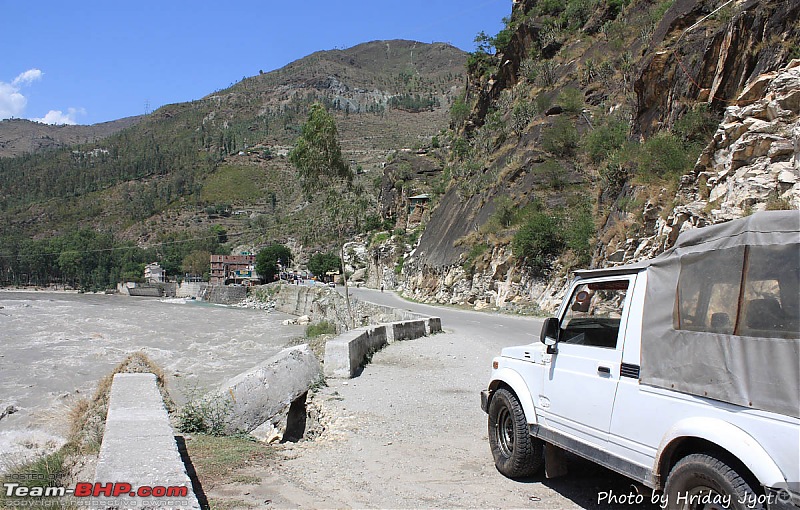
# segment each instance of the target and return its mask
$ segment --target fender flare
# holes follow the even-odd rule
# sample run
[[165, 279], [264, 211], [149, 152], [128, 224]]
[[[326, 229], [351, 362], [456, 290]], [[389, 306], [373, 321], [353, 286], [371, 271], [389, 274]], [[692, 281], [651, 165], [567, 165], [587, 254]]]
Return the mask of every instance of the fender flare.
[[502, 384], [509, 386], [515, 393], [523, 409], [527, 421], [529, 425], [537, 424], [538, 421], [534, 406], [533, 399], [523, 377], [517, 372], [509, 368], [500, 368], [493, 373], [493, 378], [489, 385], [489, 390], [494, 391]]
[[666, 462], [683, 439], [699, 439], [711, 443], [728, 452], [748, 468], [763, 487], [780, 487], [785, 485], [786, 481], [782, 472], [762, 446], [750, 434], [730, 423], [716, 418], [694, 417], [682, 420], [673, 425], [666, 433], [659, 446], [655, 460], [654, 469], [654, 474], [658, 475], [663, 488], [668, 472], [669, 466]]

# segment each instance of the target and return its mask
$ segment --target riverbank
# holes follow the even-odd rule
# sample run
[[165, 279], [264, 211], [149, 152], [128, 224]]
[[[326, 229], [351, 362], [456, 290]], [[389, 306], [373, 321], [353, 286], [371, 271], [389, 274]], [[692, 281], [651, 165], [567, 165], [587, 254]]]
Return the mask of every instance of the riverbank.
[[57, 448], [62, 444], [67, 430], [66, 415], [75, 401], [94, 392], [98, 380], [132, 352], [143, 352], [166, 371], [170, 392], [178, 402], [184, 401], [193, 393], [212, 388], [260, 360], [266, 359], [304, 335], [304, 327], [282, 324], [290, 315], [278, 312], [265, 312], [191, 302], [181, 304], [167, 303], [154, 299], [58, 291], [4, 291], [0, 295], [0, 314], [4, 350], [0, 354], [0, 413], [9, 406], [16, 408], [15, 412], [0, 419], [0, 458], [7, 462]]

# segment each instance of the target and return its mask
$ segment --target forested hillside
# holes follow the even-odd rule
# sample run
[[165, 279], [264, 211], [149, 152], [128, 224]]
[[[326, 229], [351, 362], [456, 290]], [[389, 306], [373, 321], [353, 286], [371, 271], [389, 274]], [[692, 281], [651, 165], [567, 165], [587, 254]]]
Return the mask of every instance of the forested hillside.
[[[116, 246], [127, 243], [141, 248], [130, 271], [117, 264], [119, 272], [131, 273], [150, 257], [164, 258], [162, 247], [174, 242], [184, 257], [197, 250], [229, 250], [234, 246], [256, 247], [276, 241], [323, 248], [332, 236], [320, 218], [320, 207], [310, 207], [297, 186], [295, 171], [286, 158], [312, 103], [320, 102], [334, 112], [345, 157], [358, 176], [370, 205], [365, 214], [374, 218], [359, 228], [380, 225], [377, 201], [383, 166], [391, 151], [428, 145], [433, 137], [447, 126], [449, 105], [463, 86], [465, 53], [444, 43], [425, 44], [408, 41], [376, 41], [345, 50], [318, 52], [276, 71], [263, 72], [197, 101], [164, 106], [130, 127], [97, 142], [0, 159], [0, 211], [5, 219], [0, 226], [0, 281], [43, 284], [67, 279], [67, 265], [56, 262], [63, 246], [68, 246], [77, 232], [92, 232]], [[225, 231], [228, 237], [226, 246], [206, 246], [212, 228]], [[47, 253], [47, 270], [30, 267], [30, 251]], [[84, 275], [103, 265], [84, 249]], [[182, 268], [168, 263], [173, 274]], [[148, 246], [159, 252], [146, 252]]]

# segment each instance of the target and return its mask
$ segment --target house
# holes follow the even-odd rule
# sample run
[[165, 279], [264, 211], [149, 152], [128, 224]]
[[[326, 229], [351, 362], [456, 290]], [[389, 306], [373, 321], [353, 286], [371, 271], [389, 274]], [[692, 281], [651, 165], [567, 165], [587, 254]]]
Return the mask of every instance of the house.
[[154, 263], [147, 264], [144, 271], [144, 276], [145, 282], [150, 283], [158, 283], [166, 281], [166, 274], [163, 268], [156, 262], [152, 262]]
[[255, 271], [255, 255], [244, 254], [242, 255], [211, 255], [210, 260], [210, 284], [215, 285], [240, 284], [253, 284], [257, 282], [259, 278]]
[[431, 196], [427, 194], [420, 194], [408, 198], [408, 217], [407, 228], [414, 228], [424, 221], [424, 212], [425, 214]]

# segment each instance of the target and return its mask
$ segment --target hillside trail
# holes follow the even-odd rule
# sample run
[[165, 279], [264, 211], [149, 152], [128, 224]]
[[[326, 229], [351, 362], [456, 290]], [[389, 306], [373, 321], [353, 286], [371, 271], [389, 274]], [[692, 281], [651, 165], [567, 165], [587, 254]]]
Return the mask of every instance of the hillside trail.
[[251, 465], [240, 472], [242, 479], [261, 479], [260, 483], [220, 485], [205, 494], [212, 500], [256, 508], [601, 508], [597, 495], [607, 490], [618, 494], [631, 492], [630, 480], [583, 461], [573, 462], [568, 476], [548, 481], [541, 476], [524, 480], [508, 480], [495, 469], [488, 444], [486, 415], [481, 411], [479, 393], [486, 385], [494, 349], [477, 337], [446, 329], [442, 334], [392, 344], [375, 354], [358, 378], [332, 381], [312, 396], [311, 407], [319, 412], [324, 430], [316, 439], [279, 445], [277, 455], [261, 465]]

